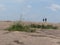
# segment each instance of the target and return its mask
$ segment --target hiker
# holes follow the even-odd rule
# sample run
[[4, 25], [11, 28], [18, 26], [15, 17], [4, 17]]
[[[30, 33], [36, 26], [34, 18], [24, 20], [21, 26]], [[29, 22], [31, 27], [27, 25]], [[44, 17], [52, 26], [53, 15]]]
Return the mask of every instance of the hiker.
[[43, 17], [43, 23], [45, 21]]
[[47, 18], [45, 18], [45, 22], [47, 22]]

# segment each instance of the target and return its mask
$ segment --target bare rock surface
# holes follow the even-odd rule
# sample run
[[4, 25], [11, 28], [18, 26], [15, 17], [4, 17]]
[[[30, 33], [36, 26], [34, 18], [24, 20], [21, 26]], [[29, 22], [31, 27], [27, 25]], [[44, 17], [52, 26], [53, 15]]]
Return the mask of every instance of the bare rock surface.
[[[60, 30], [40, 30], [34, 33], [20, 32], [16, 31], [12, 32], [9, 32], [2, 29], [4, 29], [8, 27], [15, 22], [0, 22], [0, 45], [60, 45]], [[60, 24], [58, 24], [59, 29], [60, 28]], [[25, 23], [28, 24], [30, 23]], [[40, 23], [39, 22], [39, 24], [40, 24]]]
[[[48, 31], [46, 30], [46, 32], [45, 31], [40, 31], [41, 33], [27, 33], [27, 32], [18, 32], [18, 31], [14, 31], [14, 32], [8, 32], [8, 31], [4, 31], [4, 30], [2, 30], [0, 31], [0, 45], [60, 45], [60, 36], [56, 36], [56, 35], [60, 35], [60, 33], [56, 33], [56, 32], [60, 32], [58, 30], [55, 32], [56, 33], [56, 35], [55, 34], [52, 34], [51, 35], [47, 33], [50, 33], [51, 31]], [[54, 31], [51, 32], [54, 33]], [[51, 38], [52, 36], [53, 38]], [[8, 32], [8, 33], [7, 33]]]

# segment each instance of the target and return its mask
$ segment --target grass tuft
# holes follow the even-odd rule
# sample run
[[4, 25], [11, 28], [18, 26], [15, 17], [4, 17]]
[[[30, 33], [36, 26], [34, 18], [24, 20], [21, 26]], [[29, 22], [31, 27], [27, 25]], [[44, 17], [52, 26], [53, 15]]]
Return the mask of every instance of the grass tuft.
[[12, 25], [6, 29], [9, 31], [18, 31], [29, 32], [34, 32], [36, 31], [32, 29], [31, 30], [29, 26], [25, 26], [21, 24], [16, 24]]

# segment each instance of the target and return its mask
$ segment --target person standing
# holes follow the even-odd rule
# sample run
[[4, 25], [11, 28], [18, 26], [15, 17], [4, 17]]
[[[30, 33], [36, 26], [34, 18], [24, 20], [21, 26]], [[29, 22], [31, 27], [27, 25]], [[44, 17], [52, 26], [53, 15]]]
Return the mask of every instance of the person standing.
[[47, 22], [47, 18], [45, 18], [45, 22]]
[[44, 17], [43, 19], [43, 23], [45, 21]]
[[43, 18], [42, 22], [43, 20], [43, 22], [47, 22], [47, 18]]

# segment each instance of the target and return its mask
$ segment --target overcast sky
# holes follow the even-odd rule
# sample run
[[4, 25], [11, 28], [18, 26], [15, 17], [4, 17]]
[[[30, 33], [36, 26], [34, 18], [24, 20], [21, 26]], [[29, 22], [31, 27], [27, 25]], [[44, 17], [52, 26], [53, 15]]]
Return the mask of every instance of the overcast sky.
[[[60, 0], [0, 0], [0, 20], [19, 20], [20, 18], [20, 16], [22, 17], [22, 20], [25, 20], [25, 21], [36, 21], [36, 22], [39, 22], [42, 21], [42, 19], [46, 17], [48, 19], [48, 22], [60, 22]], [[22, 15], [22, 16], [21, 16]]]

